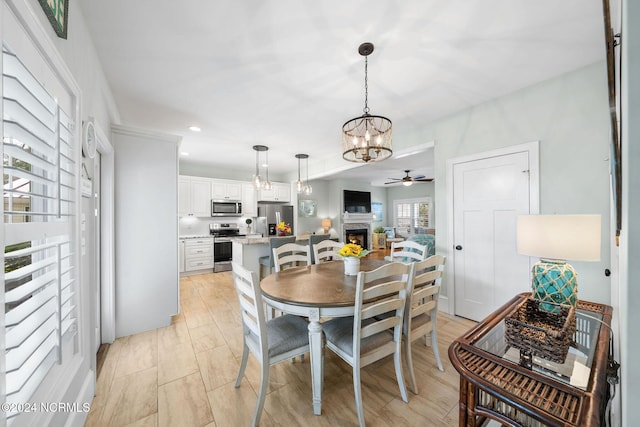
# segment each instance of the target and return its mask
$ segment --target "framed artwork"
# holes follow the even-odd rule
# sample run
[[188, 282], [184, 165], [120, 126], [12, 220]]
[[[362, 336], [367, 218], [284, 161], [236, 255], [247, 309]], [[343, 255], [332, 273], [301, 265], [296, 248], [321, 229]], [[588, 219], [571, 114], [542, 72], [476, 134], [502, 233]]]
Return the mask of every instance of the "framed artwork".
[[371, 205], [371, 209], [372, 213], [375, 217], [375, 221], [382, 221], [383, 219], [383, 204], [380, 202], [372, 202]]
[[299, 214], [304, 217], [312, 217], [316, 216], [316, 202], [312, 200], [299, 200]]
[[39, 0], [39, 2], [58, 37], [65, 39], [67, 39], [68, 11], [68, 4], [69, 0]]

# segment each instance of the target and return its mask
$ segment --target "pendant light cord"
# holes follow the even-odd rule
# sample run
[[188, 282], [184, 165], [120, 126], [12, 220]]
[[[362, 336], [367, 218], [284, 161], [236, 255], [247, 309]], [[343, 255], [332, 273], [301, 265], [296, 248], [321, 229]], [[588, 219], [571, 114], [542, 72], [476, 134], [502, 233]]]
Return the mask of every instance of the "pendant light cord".
[[363, 110], [364, 113], [367, 114], [369, 113], [368, 102], [368, 56], [365, 56], [365, 106]]

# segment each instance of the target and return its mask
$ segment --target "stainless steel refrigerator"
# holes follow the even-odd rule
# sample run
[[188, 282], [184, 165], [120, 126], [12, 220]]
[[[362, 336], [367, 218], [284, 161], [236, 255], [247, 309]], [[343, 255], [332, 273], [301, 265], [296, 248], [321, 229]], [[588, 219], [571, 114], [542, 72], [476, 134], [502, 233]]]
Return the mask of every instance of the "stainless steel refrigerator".
[[275, 227], [278, 222], [283, 222], [291, 227], [291, 235], [295, 235], [293, 222], [294, 218], [293, 206], [289, 205], [258, 203], [258, 214], [256, 228], [256, 233], [261, 233], [265, 237], [277, 235]]

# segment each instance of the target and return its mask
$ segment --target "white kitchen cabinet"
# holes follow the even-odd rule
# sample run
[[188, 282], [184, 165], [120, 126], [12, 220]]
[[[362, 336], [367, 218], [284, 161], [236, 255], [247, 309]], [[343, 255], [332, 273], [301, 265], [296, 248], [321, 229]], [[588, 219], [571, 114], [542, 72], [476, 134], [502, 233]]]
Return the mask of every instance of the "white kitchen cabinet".
[[213, 252], [214, 248], [213, 243], [213, 238], [198, 238], [194, 239], [186, 239], [184, 248], [185, 252], [184, 263], [185, 261], [185, 272], [207, 269], [213, 269], [214, 265], [214, 259]]
[[290, 189], [290, 184], [284, 183], [272, 182], [272, 188], [268, 190], [261, 189], [259, 192], [259, 196], [258, 201], [291, 202]]
[[252, 184], [242, 184], [242, 202], [243, 216], [248, 217], [257, 217], [257, 203], [256, 191]]
[[216, 200], [229, 200], [238, 201], [242, 199], [242, 186], [240, 182], [236, 181], [216, 180], [211, 180], [211, 199]]
[[180, 216], [211, 217], [211, 180], [207, 178], [180, 176], [178, 184], [179, 197], [179, 207], [178, 211]]

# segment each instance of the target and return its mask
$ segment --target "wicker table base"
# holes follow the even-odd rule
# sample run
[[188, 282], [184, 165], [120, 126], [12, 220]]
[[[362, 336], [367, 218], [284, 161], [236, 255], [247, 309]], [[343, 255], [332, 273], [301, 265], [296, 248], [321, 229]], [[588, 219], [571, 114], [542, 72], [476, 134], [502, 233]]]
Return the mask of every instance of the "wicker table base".
[[[452, 343], [449, 349], [449, 357], [454, 367], [460, 374], [459, 426], [481, 426], [488, 418], [509, 426], [600, 426], [608, 396], [608, 385], [606, 379], [606, 367], [610, 331], [608, 327], [597, 328], [597, 332], [588, 337], [595, 346], [588, 384], [584, 390], [529, 369], [478, 347], [474, 344], [498, 325], [530, 294], [520, 294]], [[605, 324], [610, 324], [612, 307], [580, 300], [578, 309], [600, 315]]]

